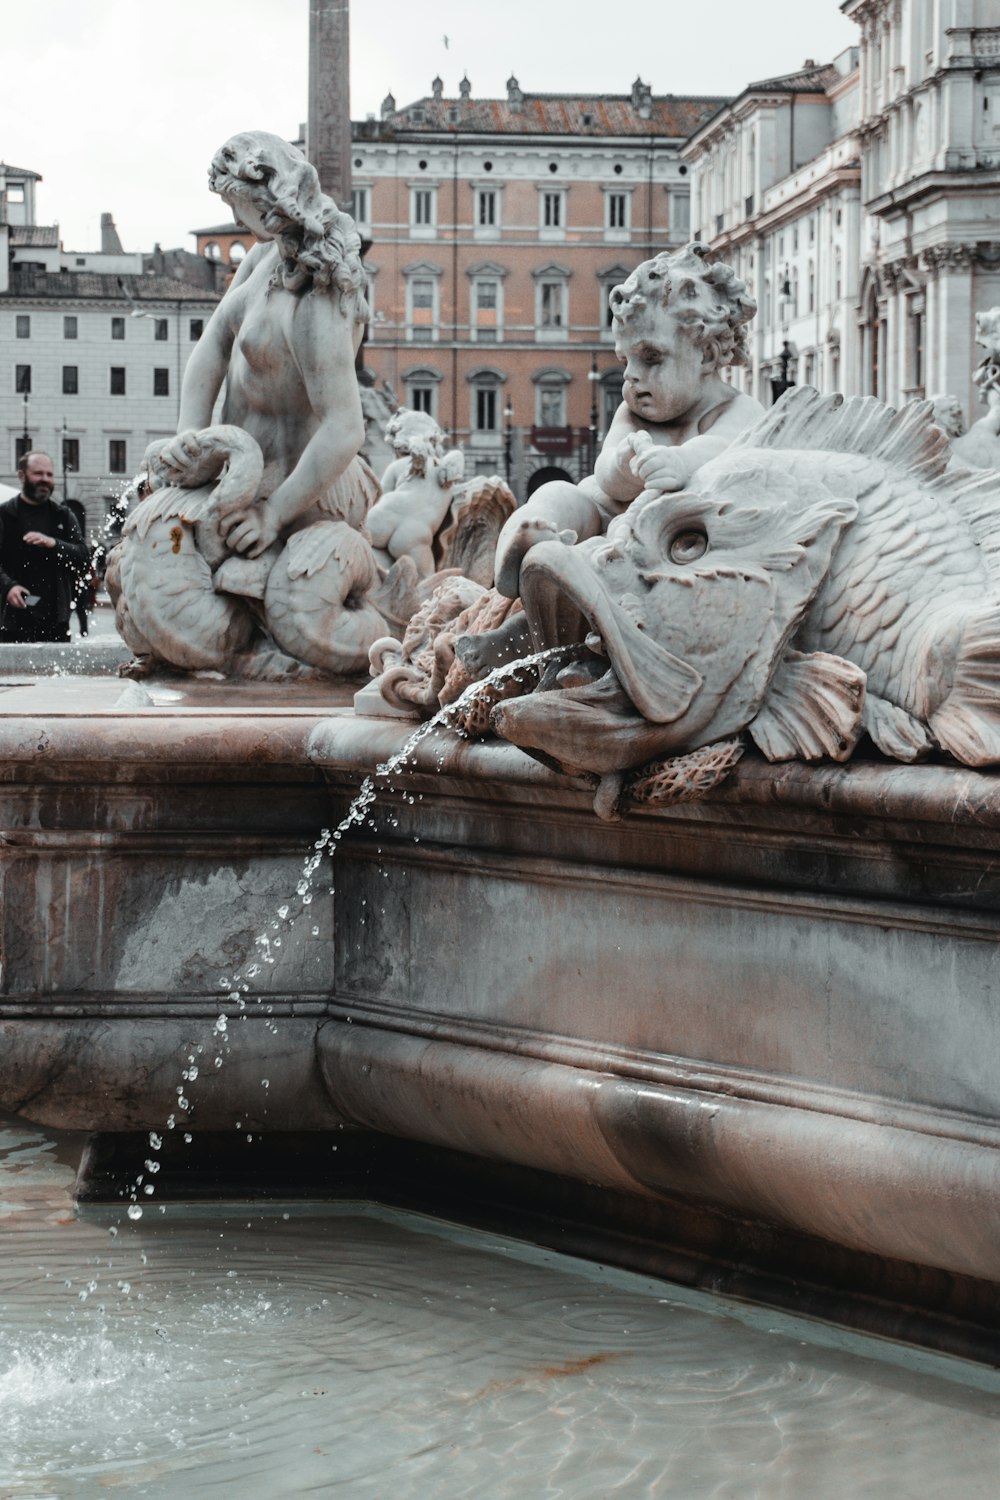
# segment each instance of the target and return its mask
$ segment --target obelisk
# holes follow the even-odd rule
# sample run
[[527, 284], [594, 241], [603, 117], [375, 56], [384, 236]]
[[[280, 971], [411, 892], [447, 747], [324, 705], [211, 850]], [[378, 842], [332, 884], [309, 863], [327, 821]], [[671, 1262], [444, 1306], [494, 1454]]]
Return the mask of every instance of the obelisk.
[[310, 10], [309, 47], [309, 90], [306, 147], [306, 154], [318, 172], [322, 189], [336, 200], [338, 206], [351, 211], [351, 136], [349, 70], [349, 0], [309, 0]]

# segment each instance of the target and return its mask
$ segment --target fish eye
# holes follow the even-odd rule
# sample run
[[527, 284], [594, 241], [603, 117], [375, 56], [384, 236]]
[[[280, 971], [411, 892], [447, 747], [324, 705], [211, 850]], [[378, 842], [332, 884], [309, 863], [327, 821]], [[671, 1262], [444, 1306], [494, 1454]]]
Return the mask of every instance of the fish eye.
[[669, 544], [668, 553], [670, 561], [676, 564], [684, 564], [696, 561], [704, 555], [708, 548], [708, 539], [706, 533], [700, 529], [690, 528], [678, 533]]

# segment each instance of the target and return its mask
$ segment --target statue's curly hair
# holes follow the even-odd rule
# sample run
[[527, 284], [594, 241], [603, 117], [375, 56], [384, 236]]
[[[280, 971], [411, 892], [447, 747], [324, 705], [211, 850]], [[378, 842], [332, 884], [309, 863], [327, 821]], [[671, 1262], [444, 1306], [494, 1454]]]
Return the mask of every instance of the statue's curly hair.
[[250, 130], [231, 137], [214, 156], [209, 170], [209, 186], [229, 203], [230, 197], [249, 196], [279, 248], [281, 262], [273, 283], [293, 292], [336, 288], [345, 312], [353, 306], [355, 322], [367, 322], [371, 314], [365, 297], [366, 279], [360, 256], [361, 242], [352, 218], [338, 208], [333, 199], [321, 192], [317, 171], [298, 149], [274, 134]]
[[746, 325], [757, 312], [757, 303], [729, 265], [709, 262], [709, 246], [695, 240], [678, 253], [663, 252], [639, 265], [625, 282], [613, 288], [609, 299], [616, 332], [650, 307], [670, 307], [681, 327], [689, 331], [715, 371], [730, 365], [749, 364]]

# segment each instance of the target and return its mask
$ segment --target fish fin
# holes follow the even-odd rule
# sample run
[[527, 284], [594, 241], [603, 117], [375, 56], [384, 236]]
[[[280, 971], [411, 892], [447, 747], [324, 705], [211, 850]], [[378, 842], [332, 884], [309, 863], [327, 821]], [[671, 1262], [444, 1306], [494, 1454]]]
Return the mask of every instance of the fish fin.
[[935, 486], [936, 491], [953, 504], [967, 524], [980, 548], [992, 585], [992, 602], [1000, 603], [1000, 473], [995, 468], [974, 472], [959, 469], [948, 472]]
[[866, 676], [861, 668], [840, 657], [821, 652], [806, 654], [790, 651], [785, 654], [771, 680], [763, 708], [749, 726], [749, 733], [768, 761], [829, 758], [847, 760], [861, 733]]
[[934, 748], [935, 743], [922, 722], [897, 705], [874, 694], [869, 690], [866, 694], [862, 716], [862, 726], [878, 749], [885, 755], [897, 760], [909, 763], [922, 759]]
[[983, 765], [1000, 762], [1000, 607], [973, 615], [965, 625], [955, 659], [951, 691], [930, 717], [930, 726], [940, 745], [966, 765]]
[[734, 439], [730, 450], [742, 448], [827, 450], [861, 455], [903, 468], [924, 481], [942, 476], [952, 453], [947, 439], [933, 423], [931, 402], [911, 402], [899, 412], [870, 396], [845, 399], [839, 395], [823, 396], [809, 386], [791, 388], [761, 419]]

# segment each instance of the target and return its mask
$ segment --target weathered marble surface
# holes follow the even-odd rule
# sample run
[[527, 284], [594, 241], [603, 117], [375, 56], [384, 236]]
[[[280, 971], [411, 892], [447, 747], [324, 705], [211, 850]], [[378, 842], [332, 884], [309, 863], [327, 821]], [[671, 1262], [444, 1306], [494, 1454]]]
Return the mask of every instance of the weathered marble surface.
[[[745, 759], [726, 788], [702, 802], [599, 824], [582, 789], [506, 746], [431, 736], [373, 806], [374, 825], [348, 838], [334, 864], [335, 899], [320, 876], [308, 920], [283, 933], [282, 954], [244, 1020], [231, 1019], [224, 1067], [204, 1071], [194, 1091], [194, 1128], [324, 1129], [346, 1122], [565, 1175], [653, 1201], [681, 1200], [840, 1248], [1000, 1285], [1000, 1016], [994, 1003], [1000, 881], [1000, 785], [991, 775], [939, 765], [771, 766]], [[317, 831], [342, 815], [361, 777], [402, 745], [407, 726], [358, 720], [312, 699], [276, 711], [203, 697], [187, 708], [99, 710], [93, 696], [118, 687], [75, 678], [45, 703], [20, 689], [0, 727], [3, 989], [0, 1001], [0, 1105], [47, 1123], [104, 1130], [162, 1129], [192, 1047], [212, 1044], [222, 978], [252, 957], [255, 936], [293, 892]]]

